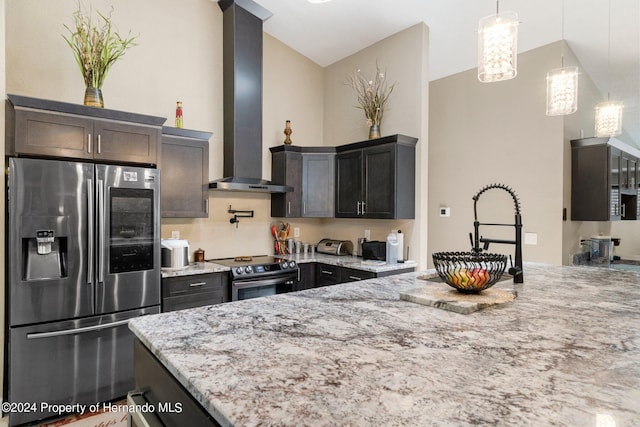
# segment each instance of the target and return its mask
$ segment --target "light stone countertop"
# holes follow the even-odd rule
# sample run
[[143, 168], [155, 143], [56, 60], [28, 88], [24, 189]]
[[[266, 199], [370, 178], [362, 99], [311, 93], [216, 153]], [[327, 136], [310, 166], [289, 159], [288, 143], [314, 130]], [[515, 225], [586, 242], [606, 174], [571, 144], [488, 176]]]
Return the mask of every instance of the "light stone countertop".
[[400, 300], [399, 292], [432, 285], [417, 278], [426, 272], [410, 273], [213, 306], [140, 317], [130, 321], [130, 328], [161, 362], [221, 425], [338, 426], [460, 426], [483, 425], [518, 426], [640, 426], [640, 273], [587, 267], [552, 266], [526, 263], [524, 269], [525, 284], [499, 283], [496, 287], [515, 288], [519, 295], [513, 302], [465, 315]]
[[415, 260], [408, 260], [404, 263], [388, 264], [384, 261], [368, 260], [363, 260], [363, 258], [355, 256], [339, 256], [316, 253], [312, 255], [308, 253], [304, 254], [296, 254], [280, 256], [278, 257], [296, 261], [299, 263], [304, 263], [315, 262], [350, 268], [377, 273], [414, 268], [418, 266]]
[[181, 269], [174, 269], [162, 268], [161, 274], [161, 278], [176, 277], [221, 272], [226, 272], [231, 271], [229, 267], [218, 264], [211, 262], [197, 262], [195, 263], [191, 263], [188, 267]]
[[[280, 255], [276, 257], [293, 260], [299, 263], [305, 263], [316, 262], [345, 267], [377, 273], [382, 273], [397, 270], [409, 269], [417, 267], [417, 262], [408, 259], [405, 263], [387, 264], [383, 261], [364, 260], [360, 257], [352, 256], [340, 256], [321, 254], [314, 255], [308, 254]], [[231, 268], [212, 262], [191, 263], [187, 268], [181, 269], [169, 269], [163, 268], [161, 278], [184, 276], [229, 271]]]

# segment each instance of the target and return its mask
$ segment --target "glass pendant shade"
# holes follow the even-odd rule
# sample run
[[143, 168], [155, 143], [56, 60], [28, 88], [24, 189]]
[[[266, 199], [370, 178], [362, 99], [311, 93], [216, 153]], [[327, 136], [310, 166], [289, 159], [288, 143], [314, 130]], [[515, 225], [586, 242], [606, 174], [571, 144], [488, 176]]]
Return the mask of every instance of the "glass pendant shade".
[[622, 133], [622, 121], [623, 103], [616, 101], [606, 101], [598, 104], [595, 108], [595, 131], [596, 137], [611, 137], [616, 136]]
[[510, 79], [516, 77], [517, 71], [517, 40], [518, 18], [516, 12], [505, 12], [498, 15], [487, 16], [479, 21], [478, 36], [478, 79], [482, 82], [495, 82]]
[[577, 111], [578, 85], [578, 67], [565, 67], [563, 68], [555, 69], [548, 72], [547, 77], [547, 104], [546, 115], [551, 116], [572, 114]]

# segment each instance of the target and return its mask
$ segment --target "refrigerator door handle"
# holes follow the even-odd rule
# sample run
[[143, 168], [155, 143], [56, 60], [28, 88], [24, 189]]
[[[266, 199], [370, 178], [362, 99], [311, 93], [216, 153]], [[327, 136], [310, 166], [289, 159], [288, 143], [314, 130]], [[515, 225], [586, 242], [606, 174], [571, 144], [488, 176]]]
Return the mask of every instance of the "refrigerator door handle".
[[94, 256], [94, 238], [95, 234], [94, 225], [94, 205], [95, 207], [93, 180], [88, 178], [87, 183], [87, 199], [88, 203], [87, 208], [88, 215], [87, 236], [87, 282], [89, 285], [93, 284], [94, 270], [93, 272]]
[[104, 246], [106, 238], [105, 233], [105, 204], [104, 181], [98, 178], [98, 185], [97, 189], [98, 197], [98, 214], [97, 253], [98, 263], [97, 267], [98, 277], [98, 283], [104, 282]]
[[27, 339], [38, 339], [56, 337], [96, 331], [109, 328], [113, 328], [119, 326], [124, 325], [128, 323], [130, 319], [123, 320], [97, 325], [85, 327], [55, 331], [32, 333], [27, 334]]

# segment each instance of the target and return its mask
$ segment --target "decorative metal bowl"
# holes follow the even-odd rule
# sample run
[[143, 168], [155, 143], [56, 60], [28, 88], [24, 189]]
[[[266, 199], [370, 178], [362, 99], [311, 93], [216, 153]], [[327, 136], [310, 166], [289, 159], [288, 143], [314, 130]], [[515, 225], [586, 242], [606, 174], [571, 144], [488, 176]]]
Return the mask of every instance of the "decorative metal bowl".
[[439, 252], [432, 255], [436, 270], [443, 281], [457, 290], [462, 293], [477, 293], [492, 286], [499, 281], [506, 268], [507, 262], [507, 256], [502, 254], [481, 253], [467, 252]]

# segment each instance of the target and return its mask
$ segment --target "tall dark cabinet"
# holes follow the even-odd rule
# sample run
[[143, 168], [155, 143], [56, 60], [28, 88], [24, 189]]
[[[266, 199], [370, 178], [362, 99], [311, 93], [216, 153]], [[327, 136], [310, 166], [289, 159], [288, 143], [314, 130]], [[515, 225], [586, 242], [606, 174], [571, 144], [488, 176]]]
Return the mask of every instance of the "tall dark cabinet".
[[335, 217], [354, 218], [413, 219], [415, 215], [415, 146], [418, 139], [399, 134], [337, 147], [336, 168]]
[[581, 221], [637, 220], [640, 216], [640, 188], [638, 184], [638, 158], [624, 151], [623, 146], [608, 138], [586, 138], [571, 141], [572, 165], [571, 219]]
[[208, 201], [209, 191], [208, 187], [209, 139], [212, 133], [171, 127], [163, 127], [162, 132], [161, 160], [159, 164], [161, 171], [161, 203], [162, 217], [170, 217], [191, 218], [208, 217]]

